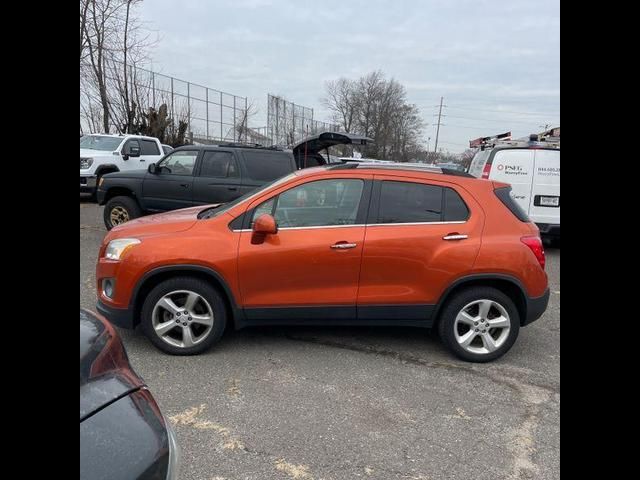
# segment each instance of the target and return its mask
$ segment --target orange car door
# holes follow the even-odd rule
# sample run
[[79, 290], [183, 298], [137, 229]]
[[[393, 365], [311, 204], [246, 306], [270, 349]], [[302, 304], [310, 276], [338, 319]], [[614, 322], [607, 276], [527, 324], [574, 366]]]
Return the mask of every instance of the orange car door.
[[252, 244], [252, 232], [248, 229], [242, 231], [239, 244], [238, 267], [241, 297], [247, 320], [274, 319], [324, 320], [354, 318], [365, 229], [364, 225], [370, 198], [371, 176], [360, 175], [343, 178], [322, 178], [297, 184], [268, 199], [257, 200], [249, 206], [247, 214], [254, 218], [266, 213], [272, 214], [278, 225], [278, 232], [265, 238], [264, 243]]
[[371, 207], [368, 220], [358, 296], [358, 318], [362, 320], [388, 320], [392, 318], [400, 320], [426, 320], [444, 289], [457, 276], [471, 269], [479, 248], [484, 217], [481, 208], [467, 192], [454, 185], [443, 182], [386, 175], [376, 175], [373, 189]]

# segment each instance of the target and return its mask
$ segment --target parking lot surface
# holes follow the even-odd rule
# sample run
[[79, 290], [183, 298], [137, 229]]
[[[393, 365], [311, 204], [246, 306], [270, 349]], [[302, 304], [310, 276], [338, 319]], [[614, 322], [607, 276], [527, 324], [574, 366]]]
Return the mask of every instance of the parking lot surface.
[[[549, 308], [541, 319], [522, 329], [515, 345], [504, 357], [490, 364], [470, 364], [459, 361], [446, 352], [433, 333], [411, 328], [339, 328], [285, 327], [228, 331], [220, 343], [203, 355], [188, 357], [167, 356], [154, 348], [140, 333], [120, 330], [133, 367], [145, 379], [165, 415], [174, 423], [182, 453], [181, 480], [358, 479], [559, 479], [559, 425], [560, 249], [546, 249], [551, 292]], [[102, 207], [80, 198], [80, 290], [81, 306], [95, 311], [95, 264], [99, 245], [106, 232], [102, 219]]]

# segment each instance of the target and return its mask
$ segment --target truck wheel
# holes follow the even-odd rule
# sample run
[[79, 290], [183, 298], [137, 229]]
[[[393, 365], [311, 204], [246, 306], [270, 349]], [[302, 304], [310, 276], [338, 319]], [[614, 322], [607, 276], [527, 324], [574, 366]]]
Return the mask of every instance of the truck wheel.
[[115, 226], [119, 225], [142, 215], [142, 211], [136, 200], [134, 198], [127, 196], [116, 196], [108, 201], [105, 206], [103, 214], [104, 223], [107, 229], [110, 230]]

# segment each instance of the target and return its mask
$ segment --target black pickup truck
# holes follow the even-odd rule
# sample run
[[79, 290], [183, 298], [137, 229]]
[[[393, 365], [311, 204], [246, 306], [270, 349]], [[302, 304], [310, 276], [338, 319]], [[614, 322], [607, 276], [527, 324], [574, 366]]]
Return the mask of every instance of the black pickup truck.
[[327, 150], [327, 159], [330, 147], [341, 144], [363, 145], [372, 140], [358, 135], [330, 132], [325, 132], [305, 139], [294, 146], [291, 151], [271, 147], [251, 146], [240, 144], [183, 146], [172, 151], [155, 164], [150, 164], [147, 170], [110, 173], [102, 176], [97, 192], [98, 203], [104, 206], [104, 222], [107, 229], [146, 214], [194, 206], [224, 203], [231, 201], [269, 182], [286, 175], [298, 169], [326, 164], [326, 158], [319, 153], [323, 150]]

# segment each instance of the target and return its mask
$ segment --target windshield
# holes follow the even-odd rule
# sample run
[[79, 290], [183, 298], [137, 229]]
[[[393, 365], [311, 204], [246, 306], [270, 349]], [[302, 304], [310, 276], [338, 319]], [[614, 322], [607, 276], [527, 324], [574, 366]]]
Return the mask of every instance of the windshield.
[[80, 140], [80, 149], [87, 149], [103, 151], [113, 151], [117, 149], [120, 144], [124, 139], [120, 137], [116, 137], [93, 135], [89, 135], [87, 136], [83, 136]]
[[275, 180], [260, 187], [256, 190], [251, 191], [240, 197], [232, 201], [217, 207], [211, 207], [204, 210], [198, 214], [198, 218], [203, 219], [211, 218], [225, 212], [238, 205], [246, 201], [248, 201], [261, 194], [266, 190], [286, 182], [295, 176], [295, 172]]

